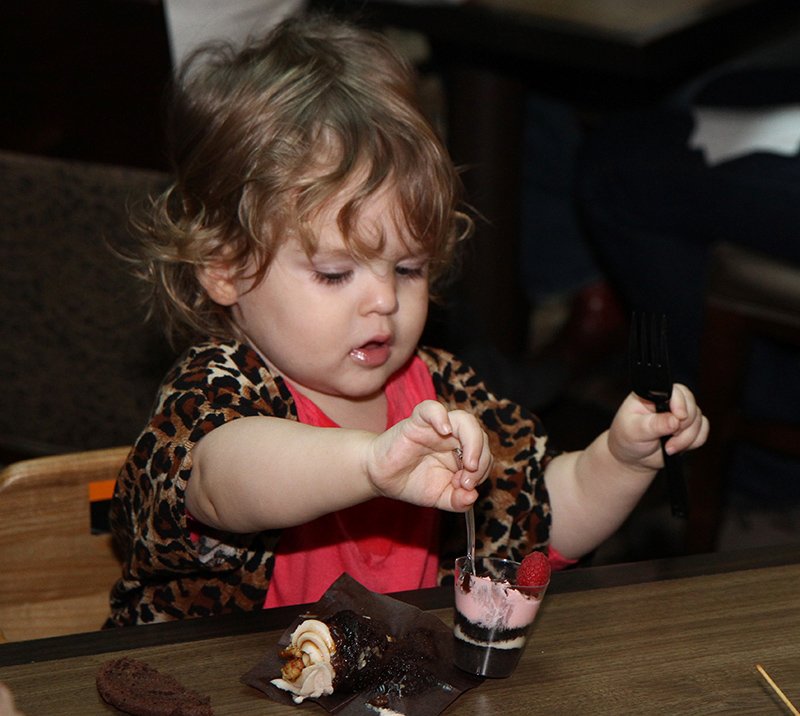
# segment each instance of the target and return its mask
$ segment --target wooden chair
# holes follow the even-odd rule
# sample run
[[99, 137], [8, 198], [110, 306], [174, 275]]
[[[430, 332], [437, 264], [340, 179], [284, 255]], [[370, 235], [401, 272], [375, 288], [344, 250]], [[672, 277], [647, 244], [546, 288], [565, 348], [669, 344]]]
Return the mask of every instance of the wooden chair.
[[796, 422], [755, 419], [744, 411], [744, 391], [753, 343], [758, 338], [767, 338], [787, 345], [800, 346], [800, 267], [724, 243], [716, 246], [712, 253], [706, 303], [697, 399], [712, 424], [707, 444], [692, 456], [692, 472], [689, 485], [692, 508], [687, 525], [686, 541], [689, 552], [710, 552], [716, 548], [724, 508], [725, 478], [733, 447], [741, 441], [784, 455], [800, 457], [800, 413]]
[[26, 460], [9, 465], [0, 471], [0, 632], [8, 642], [90, 631], [100, 629], [109, 612], [109, 591], [121, 574], [121, 562], [114, 550], [110, 533], [93, 534], [90, 523], [90, 490], [102, 493], [117, 476], [129, 451], [129, 447], [116, 447]]

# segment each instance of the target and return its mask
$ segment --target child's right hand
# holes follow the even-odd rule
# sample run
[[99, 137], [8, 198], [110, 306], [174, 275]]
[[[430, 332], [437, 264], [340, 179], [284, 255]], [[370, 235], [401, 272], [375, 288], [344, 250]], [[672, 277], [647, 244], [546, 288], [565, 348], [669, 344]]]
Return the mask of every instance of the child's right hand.
[[[424, 506], [431, 506], [450, 511], [466, 511], [477, 499], [477, 486], [488, 476], [493, 460], [489, 447], [487, 436], [474, 416], [462, 410], [449, 411], [437, 401], [428, 400], [417, 405], [411, 416], [374, 438], [371, 444], [366, 466], [367, 474], [375, 489], [382, 495]], [[456, 449], [461, 449], [461, 456], [457, 455]]]

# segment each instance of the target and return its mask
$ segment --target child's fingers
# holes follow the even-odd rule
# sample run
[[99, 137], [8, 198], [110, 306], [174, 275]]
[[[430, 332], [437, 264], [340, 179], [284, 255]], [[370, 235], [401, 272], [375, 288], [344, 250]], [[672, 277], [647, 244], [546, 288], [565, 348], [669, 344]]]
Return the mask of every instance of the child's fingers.
[[675, 452], [702, 445], [708, 433], [708, 421], [697, 404], [693, 394], [687, 387], [681, 384], [676, 384], [670, 406], [673, 415], [679, 419], [679, 425], [672, 431], [676, 438], [671, 440], [668, 447], [672, 447]]
[[453, 428], [451, 424], [448, 411], [444, 406], [436, 401], [430, 400], [425, 400], [417, 405], [414, 410], [411, 417], [419, 423], [426, 424], [433, 428], [436, 433], [441, 436], [450, 436], [453, 432]]
[[476, 490], [467, 490], [457, 487], [455, 487], [452, 491], [450, 498], [452, 510], [458, 512], [465, 512], [476, 502], [478, 494]]
[[693, 409], [697, 407], [693, 394], [685, 385], [678, 383], [674, 384], [669, 406], [672, 413], [682, 421], [689, 417]]
[[708, 437], [709, 429], [709, 420], [703, 415], [698, 413], [695, 419], [691, 421], [688, 425], [683, 426], [678, 432], [669, 439], [666, 445], [667, 450], [670, 454], [684, 451], [685, 450], [694, 449], [703, 445]]
[[475, 417], [471, 414], [461, 410], [453, 410], [449, 415], [453, 431], [453, 435], [458, 441], [461, 451], [461, 458], [464, 469], [473, 473], [479, 468], [482, 456], [486, 449], [488, 443], [486, 434]]
[[470, 460], [461, 459], [463, 467], [459, 476], [459, 484], [463, 489], [472, 490], [487, 478], [493, 462], [493, 457], [490, 450], [488, 437], [484, 431], [480, 430], [467, 444], [470, 452]]
[[443, 458], [453, 472], [451, 487], [455, 492], [451, 499], [453, 506], [459, 505], [463, 510], [476, 499], [475, 487], [485, 480], [493, 462], [488, 437], [473, 414], [463, 410], [448, 411], [444, 406], [434, 401], [424, 401], [415, 408], [413, 416], [418, 426], [422, 423], [432, 428], [436, 435], [432, 444], [436, 444], [435, 451], [445, 450], [449, 453]]
[[656, 437], [669, 436], [675, 434], [680, 428], [680, 421], [673, 413], [653, 413], [645, 417], [647, 428], [651, 437]]
[[436, 451], [451, 451], [446, 460], [454, 472], [462, 471], [462, 469], [471, 470], [476, 463], [474, 442], [482, 431], [474, 416], [461, 410], [448, 411], [446, 407], [434, 401], [424, 401], [417, 405], [412, 416], [417, 422], [418, 427], [430, 428], [433, 432], [422, 440]]
[[486, 478], [492, 463], [488, 437], [475, 416], [466, 411], [460, 410], [447, 411], [442, 406], [438, 406], [447, 413], [445, 421], [437, 408], [420, 404], [420, 417], [427, 420], [440, 436], [450, 436], [445, 442], [445, 449], [451, 450], [446, 459], [447, 464], [452, 465], [453, 475], [452, 486], [470, 492]]

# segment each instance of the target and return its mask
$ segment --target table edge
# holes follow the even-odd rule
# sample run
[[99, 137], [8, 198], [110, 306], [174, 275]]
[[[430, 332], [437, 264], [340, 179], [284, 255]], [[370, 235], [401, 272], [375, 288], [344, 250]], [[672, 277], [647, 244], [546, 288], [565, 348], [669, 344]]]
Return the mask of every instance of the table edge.
[[[18, 642], [0, 643], [0, 667], [47, 661], [169, 644], [188, 642], [284, 629], [309, 605], [300, 605], [251, 612], [107, 630]], [[688, 578], [800, 563], [800, 543], [781, 546], [759, 547], [732, 551], [675, 557], [592, 567], [582, 567], [554, 574], [548, 593], [553, 594], [585, 591], [682, 578]], [[395, 593], [391, 596], [423, 610], [445, 609], [452, 604], [451, 587], [443, 587]]]

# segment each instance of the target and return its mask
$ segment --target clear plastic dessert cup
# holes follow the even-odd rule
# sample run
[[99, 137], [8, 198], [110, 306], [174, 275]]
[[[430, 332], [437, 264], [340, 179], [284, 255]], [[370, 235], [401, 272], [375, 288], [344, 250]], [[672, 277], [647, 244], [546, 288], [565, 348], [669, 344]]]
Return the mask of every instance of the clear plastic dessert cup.
[[536, 616], [548, 585], [522, 586], [516, 584], [517, 571], [521, 563], [495, 558], [475, 558], [474, 570], [464, 570], [468, 558], [463, 557], [456, 560], [454, 626], [454, 663], [458, 668], [475, 675], [498, 678], [510, 676], [516, 668], [525, 646], [529, 630]]

